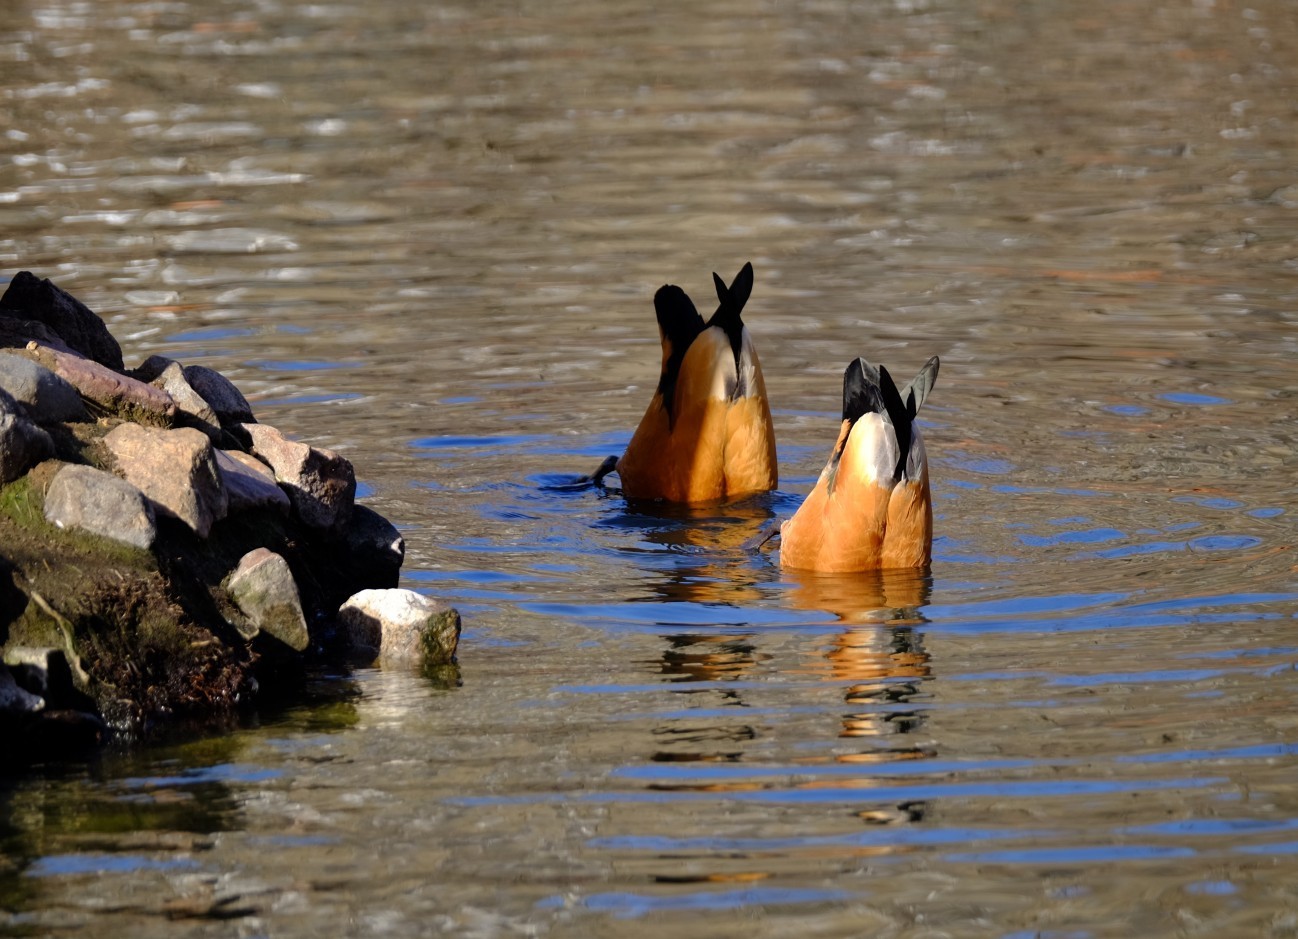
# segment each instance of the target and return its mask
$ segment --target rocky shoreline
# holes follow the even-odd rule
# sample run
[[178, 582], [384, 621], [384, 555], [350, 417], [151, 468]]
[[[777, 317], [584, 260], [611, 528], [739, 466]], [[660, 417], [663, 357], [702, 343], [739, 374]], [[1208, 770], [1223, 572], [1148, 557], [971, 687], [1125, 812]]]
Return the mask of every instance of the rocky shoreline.
[[290, 699], [313, 664], [405, 663], [426, 669], [453, 669], [461, 622], [455, 610], [413, 591], [397, 589], [405, 543], [392, 523], [355, 501], [356, 481], [352, 463], [334, 452], [295, 441], [257, 420], [236, 386], [215, 370], [154, 355], [128, 371], [117, 343], [98, 316], [58, 286], [24, 271], [14, 275], [0, 303], [0, 764], [11, 765], [82, 752], [112, 740], [143, 738], [183, 726], [220, 727], [261, 701]]

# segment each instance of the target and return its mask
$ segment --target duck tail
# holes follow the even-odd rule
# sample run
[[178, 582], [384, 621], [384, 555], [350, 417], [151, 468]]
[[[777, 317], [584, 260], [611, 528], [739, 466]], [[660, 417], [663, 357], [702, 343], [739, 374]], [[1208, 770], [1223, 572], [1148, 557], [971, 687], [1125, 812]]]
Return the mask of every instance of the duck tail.
[[682, 363], [688, 349], [698, 335], [705, 327], [702, 318], [686, 293], [677, 285], [667, 284], [658, 289], [654, 298], [655, 310], [665, 354], [658, 390], [670, 421], [674, 418], [674, 394]]
[[713, 279], [719, 302], [717, 310], [709, 321], [707, 326], [718, 326], [724, 330], [729, 340], [737, 362], [741, 353], [743, 324], [741, 314], [752, 292], [754, 280], [754, 274], [751, 262], [746, 262], [728, 287], [715, 271]]
[[866, 413], [878, 413], [892, 426], [898, 445], [898, 459], [893, 475], [894, 482], [904, 477], [913, 437], [912, 423], [920, 405], [936, 381], [938, 358], [933, 356], [903, 392], [899, 392], [890, 374], [883, 365], [875, 366], [860, 357], [849, 364], [844, 375], [842, 420], [854, 423]]

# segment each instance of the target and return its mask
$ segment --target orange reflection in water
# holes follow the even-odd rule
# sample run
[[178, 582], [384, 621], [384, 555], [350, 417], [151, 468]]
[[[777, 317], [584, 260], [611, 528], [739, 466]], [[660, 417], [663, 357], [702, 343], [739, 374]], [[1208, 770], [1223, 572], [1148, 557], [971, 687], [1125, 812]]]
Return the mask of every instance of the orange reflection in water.
[[[774, 517], [767, 498], [755, 498], [722, 506], [652, 505], [652, 517], [662, 523], [645, 529], [645, 540], [687, 557], [666, 576], [653, 582], [651, 588], [655, 599], [677, 602], [719, 603], [737, 606], [759, 603], [764, 597], [755, 584], [755, 555], [747, 546], [759, 540]], [[648, 513], [645, 508], [630, 514]]]
[[832, 614], [844, 623], [879, 624], [915, 624], [923, 622], [920, 611], [929, 601], [932, 585], [931, 573], [922, 569], [897, 569], [835, 574], [790, 570], [782, 572], [793, 588], [786, 593], [788, 603], [798, 609], [824, 611]]

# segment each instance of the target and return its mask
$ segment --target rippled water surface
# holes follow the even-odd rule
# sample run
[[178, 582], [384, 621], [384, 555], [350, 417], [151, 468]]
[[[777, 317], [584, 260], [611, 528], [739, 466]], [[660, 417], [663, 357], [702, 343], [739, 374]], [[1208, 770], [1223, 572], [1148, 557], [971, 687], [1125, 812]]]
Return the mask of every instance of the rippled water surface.
[[[36, 2], [9, 4], [0, 31], [0, 254], [5, 269], [52, 277], [106, 317], [133, 365], [155, 351], [220, 368], [246, 391], [261, 419], [353, 459], [365, 501], [399, 524], [409, 544], [403, 585], [453, 600], [466, 616], [459, 684], [392, 670], [319, 677], [308, 701], [227, 734], [121, 754], [0, 783], [0, 931], [21, 935], [165, 936], [1286, 936], [1298, 933], [1298, 594], [1294, 520], [1298, 329], [1298, 22], [1288, 0], [882, 0], [680, 4], [532, 3]], [[721, 510], [650, 512], [609, 493], [562, 487], [625, 445], [657, 378], [653, 289], [675, 281], [706, 307], [712, 270], [728, 278], [750, 259], [757, 273], [747, 318], [763, 360], [779, 438], [780, 490]], [[932, 572], [839, 578], [793, 577], [743, 542], [797, 507], [833, 443], [842, 367], [862, 354], [908, 376], [932, 353], [944, 363], [925, 413], [937, 516]]]

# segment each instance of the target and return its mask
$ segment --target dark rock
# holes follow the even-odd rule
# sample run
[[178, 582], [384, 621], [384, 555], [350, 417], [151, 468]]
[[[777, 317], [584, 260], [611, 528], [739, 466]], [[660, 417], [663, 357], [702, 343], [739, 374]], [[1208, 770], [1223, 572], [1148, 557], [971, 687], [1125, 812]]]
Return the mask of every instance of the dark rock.
[[14, 311], [0, 309], [0, 348], [25, 348], [31, 341], [67, 352], [74, 352], [54, 331], [44, 324], [34, 320], [23, 319]]
[[165, 356], [155, 354], [150, 356], [134, 369], [130, 370], [128, 374], [137, 380], [146, 383], [152, 383], [161, 376], [168, 367], [181, 364], [176, 360]]
[[183, 367], [184, 376], [187, 382], [212, 409], [223, 427], [240, 424], [257, 422], [249, 404], [233, 383], [222, 374], [212, 369], [197, 364]]
[[7, 714], [31, 714], [44, 709], [45, 705], [44, 699], [25, 690], [19, 686], [8, 667], [0, 665], [0, 715]]
[[7, 392], [0, 391], [0, 467], [0, 484], [6, 484], [24, 475], [30, 468], [54, 455], [55, 445], [49, 433], [29, 420], [20, 413], [21, 408]]
[[346, 525], [353, 511], [356, 486], [354, 470], [350, 462], [333, 451], [289, 440], [273, 427], [259, 424], [241, 424], [231, 429], [249, 446], [252, 454], [270, 466], [278, 482], [284, 486], [298, 518], [307, 526], [321, 531], [336, 531]]
[[396, 587], [404, 559], [405, 546], [404, 539], [395, 526], [380, 514], [367, 506], [358, 504], [354, 508], [344, 535], [345, 545], [351, 557], [351, 564], [364, 578], [366, 582], [377, 588]]
[[114, 457], [118, 474], [140, 490], [153, 505], [155, 512], [179, 519], [202, 537], [207, 537], [214, 522], [227, 516], [228, 498], [223, 485], [211, 441], [199, 431], [189, 428], [166, 430], [148, 428], [124, 422], [112, 430], [104, 439], [104, 444]]
[[265, 548], [257, 548], [244, 556], [229, 581], [228, 589], [237, 606], [248, 619], [252, 628], [239, 630], [249, 639], [259, 631], [276, 638], [292, 649], [303, 652], [309, 644], [309, 635], [302, 609], [299, 592], [287, 562], [283, 557]]
[[16, 682], [25, 690], [43, 699], [47, 708], [62, 710], [69, 708], [83, 711], [93, 709], [94, 702], [78, 688], [88, 683], [88, 677], [77, 662], [73, 668], [64, 649], [10, 646], [4, 649], [4, 662], [13, 674]]
[[0, 388], [26, 407], [26, 416], [40, 425], [61, 422], [85, 422], [91, 419], [78, 392], [68, 381], [24, 355], [5, 353], [0, 355]]
[[108, 472], [84, 465], [67, 464], [54, 475], [46, 493], [44, 512], [46, 520], [61, 528], [76, 528], [143, 549], [152, 548], [157, 532], [153, 509], [141, 490], [131, 483]]
[[40, 280], [28, 271], [20, 271], [12, 279], [0, 302], [0, 312], [13, 316], [16, 312], [20, 318], [38, 321], [48, 326], [72, 349], [108, 368], [119, 371], [124, 368], [120, 346], [108, 331], [102, 320], [86, 306], [48, 280]]

